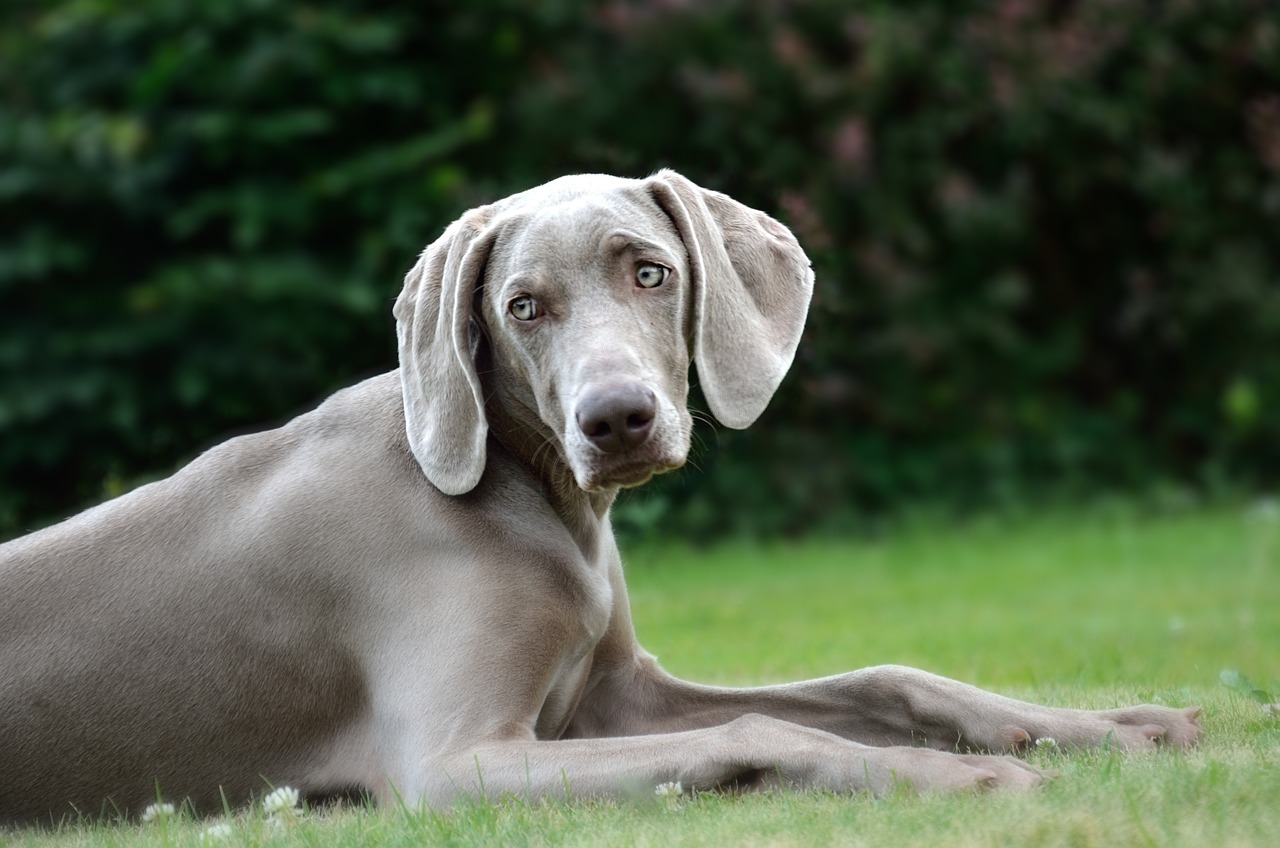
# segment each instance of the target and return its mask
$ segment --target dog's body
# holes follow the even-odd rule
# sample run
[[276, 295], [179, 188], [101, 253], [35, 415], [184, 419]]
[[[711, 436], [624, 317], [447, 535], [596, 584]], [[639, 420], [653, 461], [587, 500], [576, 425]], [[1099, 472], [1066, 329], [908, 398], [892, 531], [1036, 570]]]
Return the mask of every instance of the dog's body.
[[161, 794], [208, 812], [284, 783], [313, 794], [355, 789], [443, 806], [462, 795], [584, 796], [617, 794], [677, 779], [688, 789], [783, 784], [881, 792], [900, 782], [922, 789], [1036, 785], [1041, 775], [1005, 753], [1048, 735], [1064, 746], [1190, 744], [1197, 738], [1196, 711], [1149, 706], [1101, 712], [1055, 709], [1017, 702], [910, 668], [880, 667], [804, 683], [753, 689], [706, 688], [667, 676], [636, 642], [608, 511], [617, 490], [684, 463], [692, 427], [685, 403], [691, 358], [715, 416], [728, 426], [745, 427], [761, 412], [791, 362], [812, 287], [807, 260], [786, 228], [762, 214], [664, 171], [644, 181], [595, 176], [564, 178], [465, 215], [422, 255], [397, 303], [402, 368], [347, 389], [281, 429], [227, 441], [174, 475], [0, 548], [0, 821], [47, 821], [73, 812], [135, 811]]

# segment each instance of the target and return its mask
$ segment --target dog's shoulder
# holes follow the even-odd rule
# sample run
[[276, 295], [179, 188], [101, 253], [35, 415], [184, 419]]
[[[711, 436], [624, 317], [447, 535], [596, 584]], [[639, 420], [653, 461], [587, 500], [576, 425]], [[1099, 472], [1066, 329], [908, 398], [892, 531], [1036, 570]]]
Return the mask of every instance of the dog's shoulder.
[[250, 482], [265, 475], [300, 471], [302, 466], [315, 465], [320, 473], [349, 476], [361, 464], [375, 466], [388, 457], [409, 457], [396, 372], [389, 372], [366, 380], [331, 395], [314, 408], [277, 427], [234, 437], [208, 449], [176, 474], [174, 479], [185, 478], [196, 484]]

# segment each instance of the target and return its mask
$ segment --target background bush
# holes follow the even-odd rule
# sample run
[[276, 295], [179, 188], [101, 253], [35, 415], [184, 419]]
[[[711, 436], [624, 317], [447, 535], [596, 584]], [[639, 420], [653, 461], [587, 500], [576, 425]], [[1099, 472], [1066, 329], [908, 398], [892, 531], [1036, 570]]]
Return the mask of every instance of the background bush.
[[600, 170], [639, 177], [665, 164], [789, 222], [814, 260], [819, 288], [798, 363], [773, 407], [752, 431], [702, 430], [693, 471], [669, 477], [623, 504], [628, 527], [669, 532], [796, 531], [925, 498], [967, 505], [1163, 484], [1274, 486], [1280, 466], [1280, 14], [1271, 2], [749, 2], [437, 3], [47, 0], [0, 8], [0, 460], [0, 538], [13, 535], [160, 474], [229, 434], [282, 420], [357, 377], [395, 366], [390, 304], [415, 254], [464, 209], [567, 172]]

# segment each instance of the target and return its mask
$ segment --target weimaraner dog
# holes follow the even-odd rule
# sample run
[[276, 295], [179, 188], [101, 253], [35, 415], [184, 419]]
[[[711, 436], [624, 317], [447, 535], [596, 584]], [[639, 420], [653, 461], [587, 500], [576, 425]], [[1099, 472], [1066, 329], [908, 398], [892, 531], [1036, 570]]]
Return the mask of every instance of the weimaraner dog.
[[315, 795], [354, 791], [443, 807], [464, 796], [581, 797], [620, 795], [675, 780], [687, 790], [817, 787], [842, 792], [1036, 786], [1043, 776], [1011, 754], [1046, 735], [1064, 746], [1188, 746], [1198, 739], [1198, 710], [1145, 706], [1092, 712], [1031, 705], [911, 668], [883, 666], [807, 682], [743, 689], [702, 686], [669, 676], [636, 642], [609, 512], [617, 492], [684, 463], [689, 446], [688, 369], [694, 362], [712, 413], [726, 427], [744, 428], [760, 415], [792, 361], [813, 287], [809, 262], [791, 233], [774, 219], [666, 170], [644, 180], [594, 175], [566, 177], [466, 213], [422, 253], [395, 305], [401, 368], [345, 390], [279, 429], [232, 439], [171, 476], [0, 547], [0, 822], [48, 821], [70, 814], [135, 813], [159, 795], [209, 812], [286, 784]]

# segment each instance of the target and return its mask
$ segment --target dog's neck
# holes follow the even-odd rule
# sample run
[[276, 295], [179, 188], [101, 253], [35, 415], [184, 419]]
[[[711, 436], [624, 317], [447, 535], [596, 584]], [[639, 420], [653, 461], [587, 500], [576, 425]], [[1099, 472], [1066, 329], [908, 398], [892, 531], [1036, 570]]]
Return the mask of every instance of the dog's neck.
[[559, 440], [542, 424], [537, 412], [494, 391], [486, 408], [490, 436], [506, 453], [526, 467], [539, 482], [544, 495], [554, 511], [574, 537], [584, 554], [593, 560], [600, 543], [601, 530], [617, 494], [616, 488], [590, 493], [580, 488], [562, 452]]

